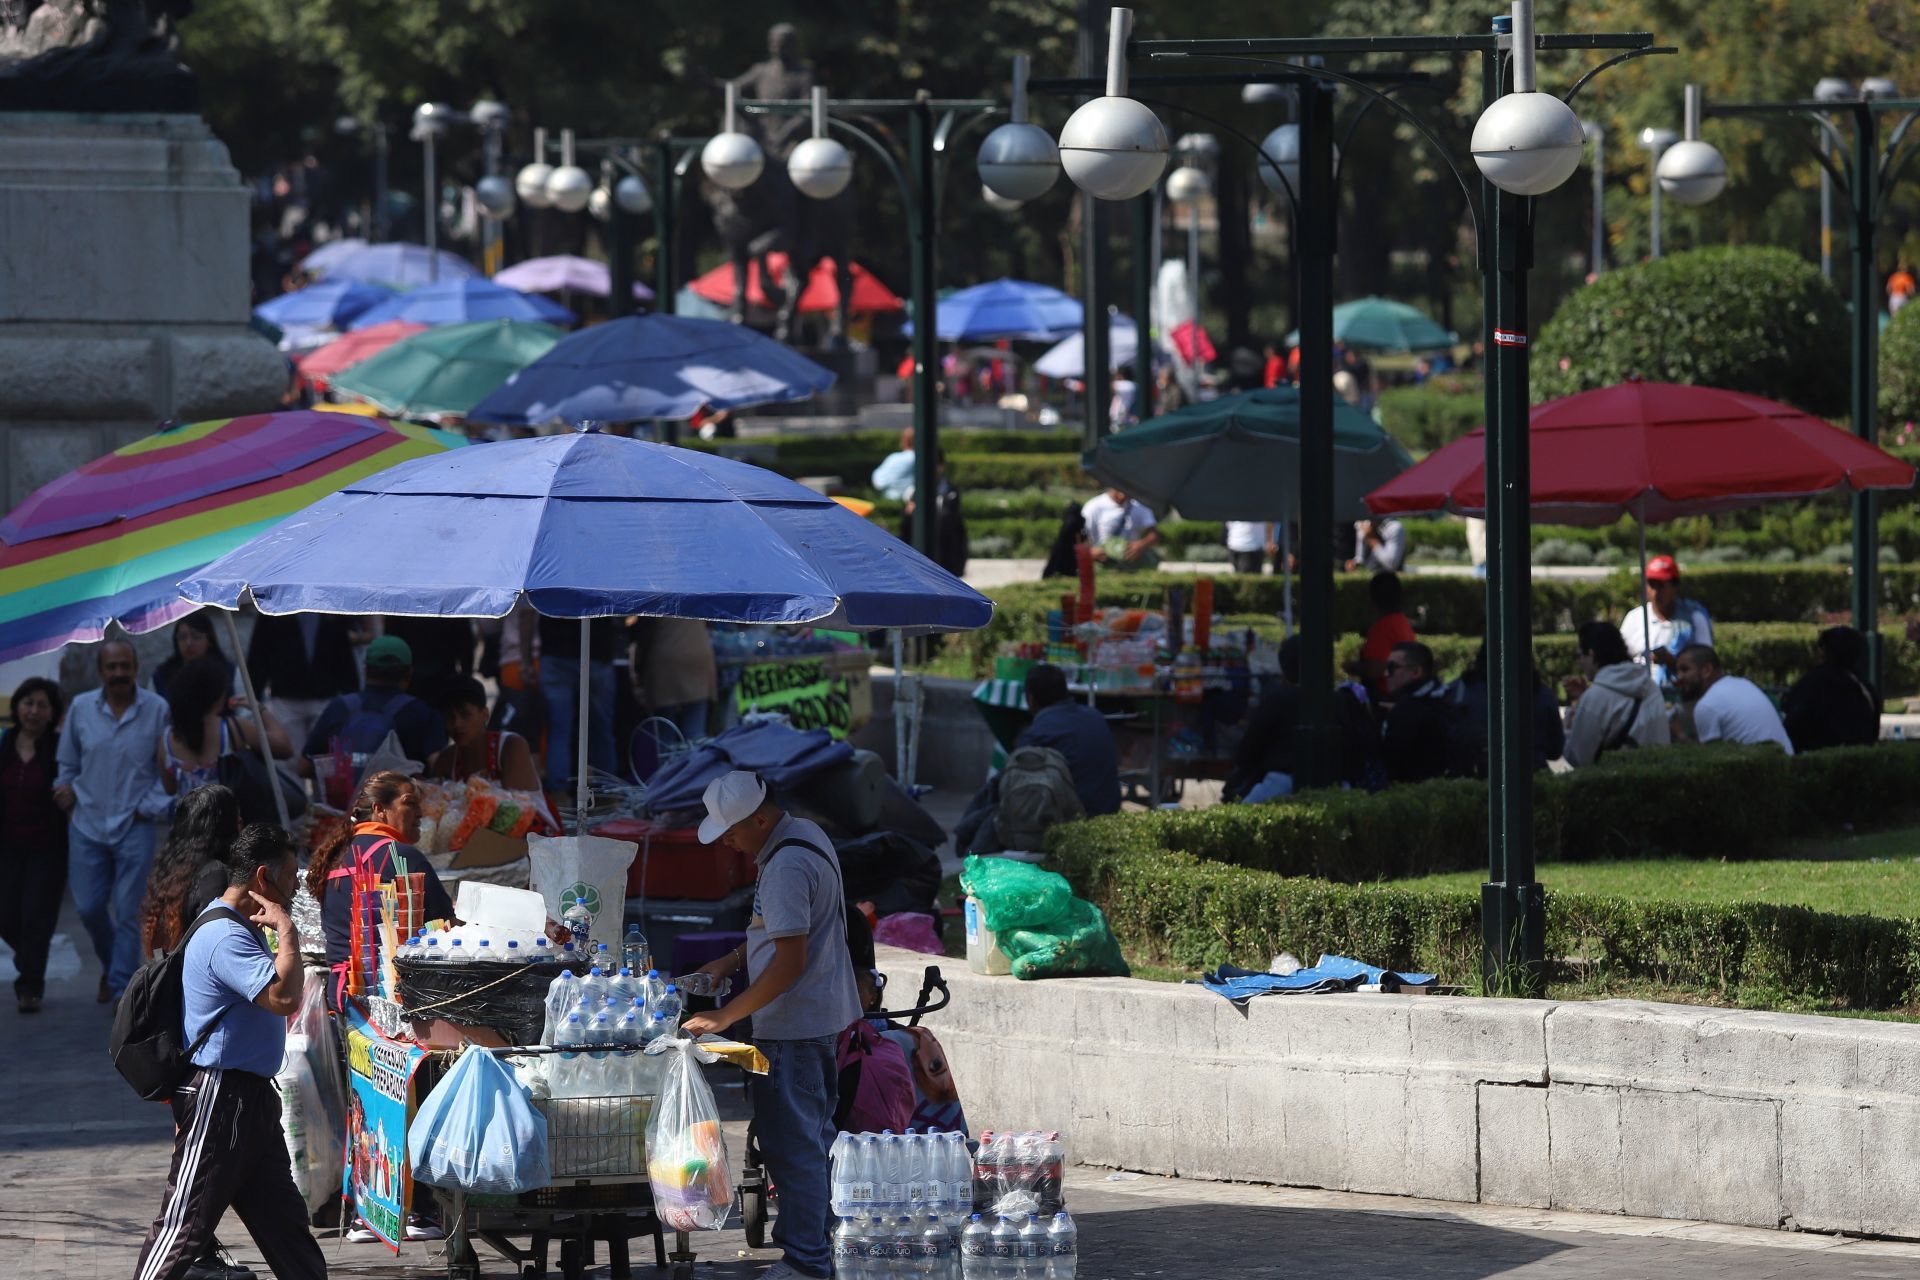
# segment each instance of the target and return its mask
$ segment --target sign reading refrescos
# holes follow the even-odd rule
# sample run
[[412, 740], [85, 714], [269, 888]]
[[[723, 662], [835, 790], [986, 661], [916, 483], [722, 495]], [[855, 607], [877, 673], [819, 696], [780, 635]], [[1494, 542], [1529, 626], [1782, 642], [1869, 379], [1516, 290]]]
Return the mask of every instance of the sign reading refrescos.
[[735, 693], [736, 706], [742, 715], [754, 711], [776, 711], [786, 715], [796, 729], [827, 729], [835, 739], [846, 737], [852, 726], [852, 706], [848, 676], [830, 671], [825, 663], [816, 661], [792, 661], [743, 667]]

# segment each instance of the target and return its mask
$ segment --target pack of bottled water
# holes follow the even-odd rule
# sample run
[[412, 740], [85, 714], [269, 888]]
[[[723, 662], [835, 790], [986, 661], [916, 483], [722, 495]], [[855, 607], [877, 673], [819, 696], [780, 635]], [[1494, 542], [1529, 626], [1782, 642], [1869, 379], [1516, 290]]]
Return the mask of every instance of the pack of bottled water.
[[564, 968], [551, 982], [546, 996], [542, 1043], [561, 1050], [547, 1059], [546, 1076], [551, 1096], [560, 1098], [645, 1095], [656, 1093], [663, 1060], [645, 1056], [644, 1047], [660, 1037], [677, 1035], [685, 1005], [676, 986], [651, 969], [640, 975], [625, 967], [610, 972], [595, 964], [583, 976]]
[[928, 1280], [1076, 1280], [1078, 1244], [1076, 1224], [1064, 1210], [1045, 1222], [1033, 1215], [997, 1217], [991, 1227], [979, 1213], [969, 1216], [956, 1238], [938, 1214], [842, 1215], [833, 1233], [833, 1260], [835, 1280], [906, 1280], [910, 1277]]

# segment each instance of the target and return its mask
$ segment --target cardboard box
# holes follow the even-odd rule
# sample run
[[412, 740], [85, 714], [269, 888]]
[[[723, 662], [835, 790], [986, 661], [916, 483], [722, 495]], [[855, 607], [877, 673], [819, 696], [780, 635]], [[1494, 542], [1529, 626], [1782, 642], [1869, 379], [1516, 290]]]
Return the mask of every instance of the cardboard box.
[[465, 845], [454, 853], [449, 866], [455, 869], [501, 866], [528, 857], [528, 845], [525, 837], [509, 838], [482, 827], [472, 834]]

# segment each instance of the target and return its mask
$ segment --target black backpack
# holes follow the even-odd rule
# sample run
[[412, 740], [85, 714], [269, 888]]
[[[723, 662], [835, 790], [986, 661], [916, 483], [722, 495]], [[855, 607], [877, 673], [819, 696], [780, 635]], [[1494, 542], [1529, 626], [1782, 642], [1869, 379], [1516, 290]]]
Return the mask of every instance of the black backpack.
[[208, 909], [195, 919], [177, 945], [166, 954], [146, 963], [134, 974], [120, 999], [108, 1045], [112, 1063], [143, 1100], [169, 1102], [193, 1069], [191, 1057], [201, 1049], [233, 1005], [227, 1005], [196, 1041], [183, 1049], [184, 1025], [183, 965], [188, 942], [204, 924], [224, 916], [246, 924], [245, 916], [225, 905]]

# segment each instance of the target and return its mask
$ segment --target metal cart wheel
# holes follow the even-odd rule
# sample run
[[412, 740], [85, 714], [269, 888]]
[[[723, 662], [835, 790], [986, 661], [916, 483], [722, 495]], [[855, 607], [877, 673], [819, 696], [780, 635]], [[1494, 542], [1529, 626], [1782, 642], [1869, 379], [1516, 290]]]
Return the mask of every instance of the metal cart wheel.
[[586, 1267], [586, 1257], [585, 1242], [578, 1238], [569, 1238], [561, 1241], [560, 1258], [560, 1271], [565, 1280], [583, 1280]]
[[739, 1187], [741, 1198], [741, 1222], [746, 1242], [750, 1248], [759, 1249], [765, 1247], [768, 1214], [767, 1191], [764, 1171], [758, 1168], [748, 1168], [743, 1173]]

